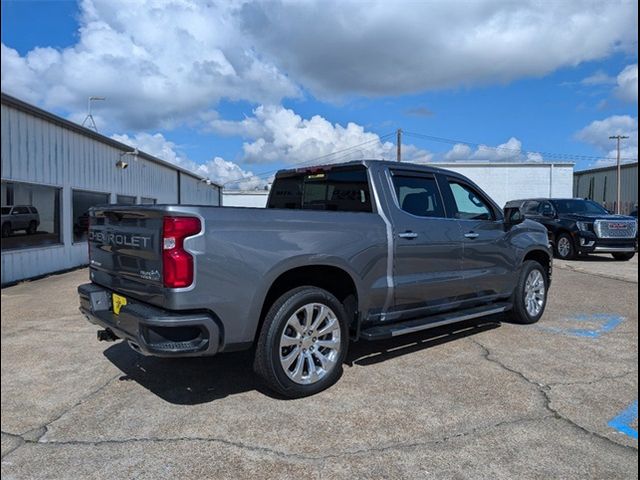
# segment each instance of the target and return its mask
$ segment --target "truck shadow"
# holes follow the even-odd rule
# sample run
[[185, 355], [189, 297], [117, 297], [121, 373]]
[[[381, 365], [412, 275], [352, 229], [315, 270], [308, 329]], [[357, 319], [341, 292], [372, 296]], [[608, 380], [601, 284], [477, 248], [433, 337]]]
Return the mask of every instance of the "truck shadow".
[[[104, 351], [105, 357], [123, 372], [120, 381], [133, 381], [169, 403], [181, 405], [194, 405], [206, 403], [247, 391], [256, 390], [274, 399], [284, 399], [278, 395], [264, 388], [252, 369], [253, 351], [228, 353], [212, 357], [168, 359], [142, 356], [122, 341], [111, 346]], [[366, 366], [460, 339], [499, 327], [501, 318], [493, 317], [495, 321], [471, 321], [387, 340], [372, 342], [362, 341], [350, 344], [350, 349], [345, 362], [346, 366]]]

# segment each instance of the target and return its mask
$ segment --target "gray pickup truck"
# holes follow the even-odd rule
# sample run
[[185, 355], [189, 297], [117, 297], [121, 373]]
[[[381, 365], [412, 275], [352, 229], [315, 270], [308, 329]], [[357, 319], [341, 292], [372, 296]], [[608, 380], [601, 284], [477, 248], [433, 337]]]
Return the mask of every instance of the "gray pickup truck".
[[270, 388], [287, 397], [309, 396], [337, 382], [350, 340], [378, 340], [471, 319], [507, 312], [516, 323], [534, 323], [543, 315], [551, 278], [552, 256], [545, 227], [523, 217], [518, 210], [504, 212], [472, 182], [458, 174], [429, 166], [378, 161], [362, 161], [278, 172], [265, 209], [167, 205], [114, 206], [96, 207], [90, 211], [89, 246], [91, 283], [79, 286], [80, 309], [90, 321], [103, 327], [97, 334], [100, 340], [125, 339], [133, 349], [147, 356], [201, 356], [253, 348], [255, 352], [254, 369]]

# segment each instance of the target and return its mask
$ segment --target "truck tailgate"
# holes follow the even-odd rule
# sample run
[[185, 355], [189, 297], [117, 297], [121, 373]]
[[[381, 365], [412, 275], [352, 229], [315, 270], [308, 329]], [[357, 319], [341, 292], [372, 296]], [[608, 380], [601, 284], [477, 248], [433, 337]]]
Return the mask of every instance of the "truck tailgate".
[[153, 303], [161, 303], [163, 287], [161, 242], [162, 238], [163, 212], [149, 207], [113, 207], [103, 208], [97, 207], [90, 212], [90, 224], [88, 237], [91, 278], [95, 283], [130, 296]]

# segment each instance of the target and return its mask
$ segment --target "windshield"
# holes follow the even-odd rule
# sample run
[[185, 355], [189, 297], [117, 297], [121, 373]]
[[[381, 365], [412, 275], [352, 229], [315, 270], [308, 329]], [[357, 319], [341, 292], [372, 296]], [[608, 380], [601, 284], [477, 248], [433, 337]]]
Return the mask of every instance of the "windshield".
[[554, 200], [553, 203], [558, 213], [565, 214], [609, 214], [609, 212], [595, 202], [590, 200], [574, 199], [570, 199], [566, 200]]

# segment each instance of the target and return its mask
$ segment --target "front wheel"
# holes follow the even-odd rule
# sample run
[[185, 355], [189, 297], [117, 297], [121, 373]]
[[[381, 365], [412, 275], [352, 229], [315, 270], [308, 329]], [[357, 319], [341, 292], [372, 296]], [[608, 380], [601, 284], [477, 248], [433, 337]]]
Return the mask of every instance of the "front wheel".
[[564, 260], [569, 260], [574, 258], [576, 253], [572, 237], [566, 233], [561, 233], [558, 238], [555, 247], [555, 252], [557, 257]]
[[532, 324], [537, 322], [543, 314], [546, 307], [548, 290], [548, 279], [544, 267], [536, 261], [528, 260], [523, 264], [513, 297], [514, 302], [511, 317], [514, 323], [525, 324]]
[[281, 296], [272, 306], [266, 316], [257, 343], [254, 364], [254, 369], [270, 389], [286, 397], [297, 398], [315, 394], [333, 385], [340, 377], [349, 342], [347, 316], [342, 304], [330, 293], [317, 287], [306, 286], [294, 289]]
[[632, 259], [635, 255], [635, 253], [634, 252], [631, 252], [627, 253], [613, 253], [612, 255], [615, 260], [620, 261], [628, 261]]
[[27, 229], [27, 234], [31, 235], [36, 233], [37, 229], [37, 224], [35, 221], [31, 221]]

